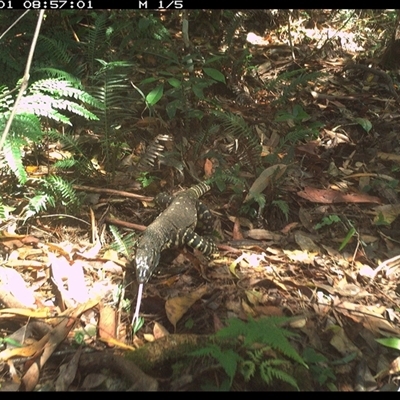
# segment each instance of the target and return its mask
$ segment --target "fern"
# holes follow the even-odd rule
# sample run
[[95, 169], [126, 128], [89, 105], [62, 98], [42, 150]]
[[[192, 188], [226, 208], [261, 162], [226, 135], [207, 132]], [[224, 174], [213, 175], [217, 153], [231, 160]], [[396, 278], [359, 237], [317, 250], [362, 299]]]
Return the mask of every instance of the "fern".
[[61, 204], [66, 207], [71, 209], [79, 204], [79, 200], [74, 189], [73, 188], [71, 183], [65, 180], [59, 176], [51, 175], [44, 179], [44, 186], [49, 189], [53, 195], [55, 199], [57, 199], [59, 204]]
[[[98, 120], [97, 116], [76, 102], [79, 101], [100, 109], [102, 108], [102, 104], [86, 92], [74, 86], [73, 82], [52, 78], [38, 81], [31, 85], [26, 96], [23, 97], [19, 105], [19, 113], [27, 113], [34, 114], [41, 117], [46, 117], [53, 120], [67, 124], [71, 124], [68, 116], [62, 114], [57, 110], [66, 110], [72, 113], [83, 117], [89, 120]], [[72, 102], [69, 98], [75, 99]]]
[[283, 366], [288, 365], [288, 361], [280, 359], [270, 359], [262, 362], [259, 367], [261, 378], [268, 384], [272, 384], [273, 380], [278, 379], [284, 382], [288, 383], [294, 387], [299, 390], [298, 384], [294, 378], [280, 368], [276, 368]]
[[[304, 361], [287, 339], [297, 335], [281, 327], [281, 325], [290, 321], [290, 318], [284, 317], [271, 317], [267, 318], [262, 318], [256, 321], [250, 318], [247, 323], [237, 319], [229, 319], [228, 326], [222, 329], [215, 334], [216, 342], [191, 353], [190, 356], [207, 356], [212, 357], [218, 361], [228, 376], [231, 384], [238, 370], [243, 376], [246, 382], [254, 377], [256, 371], [258, 370], [262, 379], [269, 385], [274, 379], [278, 379], [288, 383], [298, 389], [298, 385], [294, 378], [280, 368], [281, 367], [289, 364], [289, 361], [278, 357], [278, 355], [284, 355], [289, 359], [307, 367]], [[245, 359], [239, 354], [244, 351], [248, 354]], [[235, 346], [235, 349], [230, 348], [226, 348], [229, 344]], [[255, 348], [261, 344], [265, 344], [262, 348]]]
[[39, 186], [36, 188], [35, 195], [29, 201], [27, 205], [24, 209], [24, 218], [25, 222], [27, 219], [47, 210], [49, 207], [54, 208], [59, 207], [60, 205], [70, 210], [76, 209], [80, 204], [80, 200], [77, 195], [70, 182], [66, 181], [58, 176], [52, 175], [45, 178], [37, 180]]
[[118, 230], [115, 226], [111, 225], [109, 227], [115, 241], [110, 247], [119, 253], [123, 254], [129, 261], [133, 252], [135, 243], [136, 243], [135, 237], [135, 233], [133, 232], [129, 234], [124, 237], [121, 236]]
[[65, 64], [68, 64], [71, 60], [71, 55], [68, 50], [68, 42], [64, 40], [59, 40], [45, 36], [41, 34], [38, 41], [39, 53], [42, 49], [45, 54], [50, 55], [52, 60]]
[[6, 205], [4, 205], [0, 200], [0, 220], [3, 221], [8, 220], [10, 216], [10, 212], [14, 211], [15, 209], [14, 207], [10, 207]]
[[243, 164], [250, 163], [254, 171], [261, 163], [261, 149], [260, 139], [256, 133], [251, 128], [241, 116], [230, 113], [222, 113], [217, 111], [213, 111], [221, 121], [227, 135], [231, 135], [235, 139], [237, 139], [240, 145], [242, 145], [241, 153], [239, 154], [239, 158]]
[[206, 347], [195, 351], [189, 354], [192, 356], [211, 356], [219, 362], [230, 380], [230, 385], [232, 384], [234, 376], [235, 376], [238, 364], [242, 359], [238, 353], [231, 349], [223, 350], [220, 346], [216, 345], [210, 345]]
[[63, 70], [57, 68], [47, 67], [42, 67], [34, 69], [34, 72], [41, 74], [43, 74], [49, 77], [59, 79], [66, 81], [68, 81], [73, 84], [75, 88], [83, 89], [82, 86], [80, 79], [76, 77], [70, 73]]
[[286, 221], [288, 221], [289, 213], [289, 206], [287, 202], [283, 200], [274, 200], [273, 202], [272, 200], [272, 205], [274, 205], [278, 207], [281, 212], [285, 215]]
[[89, 76], [93, 77], [95, 73], [95, 60], [103, 56], [103, 52], [105, 43], [106, 36], [105, 35], [106, 31], [106, 27], [107, 17], [105, 14], [97, 14], [95, 18], [94, 24], [93, 28], [88, 31], [87, 40], [87, 59], [89, 67]]
[[125, 62], [114, 62], [108, 63], [102, 60], [97, 60], [102, 66], [95, 76], [93, 82], [94, 86], [90, 89], [92, 94], [104, 106], [97, 114], [100, 120], [93, 125], [97, 131], [103, 134], [102, 144], [105, 154], [105, 160], [106, 168], [114, 172], [118, 161], [123, 143], [123, 137], [126, 131], [122, 130], [120, 125], [125, 125], [123, 121], [130, 120], [136, 116], [133, 107], [127, 107], [127, 93], [131, 92], [131, 87], [127, 75], [127, 68], [133, 65]]
[[22, 161], [22, 157], [21, 146], [25, 143], [20, 138], [14, 137], [14, 138], [9, 135], [4, 145], [4, 156], [7, 162], [8, 166], [17, 178], [20, 184], [25, 184], [28, 178], [28, 176], [23, 165]]
[[291, 319], [286, 317], [271, 317], [269, 318], [261, 318], [257, 321], [250, 318], [248, 322], [246, 323], [238, 319], [230, 319], [227, 327], [217, 332], [216, 336], [220, 338], [231, 339], [243, 336], [244, 340], [244, 346], [249, 346], [254, 343], [262, 343], [267, 345], [283, 354], [287, 357], [305, 366], [304, 362], [287, 339], [296, 336], [295, 334], [281, 327], [282, 323], [287, 323]]
[[28, 219], [46, 210], [49, 205], [55, 208], [55, 201], [53, 196], [44, 193], [40, 193], [29, 199], [28, 205], [24, 207], [24, 223]]
[[298, 87], [305, 86], [309, 85], [310, 81], [312, 82], [316, 82], [318, 78], [327, 75], [318, 71], [314, 72], [308, 72], [304, 69], [300, 69], [292, 71], [285, 72], [280, 75], [274, 80], [270, 81], [266, 86], [266, 90], [279, 90], [280, 94], [274, 102], [280, 104], [285, 103], [288, 99], [294, 92], [298, 90]]

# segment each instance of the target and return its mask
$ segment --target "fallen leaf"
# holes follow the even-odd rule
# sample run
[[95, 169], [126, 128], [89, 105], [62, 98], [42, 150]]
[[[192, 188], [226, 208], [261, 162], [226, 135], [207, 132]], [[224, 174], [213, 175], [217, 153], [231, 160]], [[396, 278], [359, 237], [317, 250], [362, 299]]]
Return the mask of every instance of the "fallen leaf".
[[153, 334], [155, 339], [158, 339], [165, 336], [169, 335], [169, 333], [167, 329], [163, 326], [157, 322], [155, 322], [153, 329]]
[[78, 367], [80, 356], [82, 352], [82, 347], [80, 347], [75, 353], [71, 360], [67, 363], [60, 366], [59, 376], [58, 377], [55, 384], [56, 391], [66, 391], [69, 387], [75, 378]]
[[400, 213], [400, 204], [387, 204], [389, 205], [385, 205], [374, 207], [373, 210], [376, 215], [374, 218], [374, 223], [378, 225], [382, 225], [382, 223], [389, 224], [390, 224], [397, 218]]
[[207, 286], [203, 286], [195, 291], [187, 295], [173, 298], [167, 300], [165, 306], [167, 317], [176, 330], [176, 324], [195, 302], [201, 298], [208, 290]]
[[98, 330], [99, 338], [105, 341], [111, 338], [115, 338], [116, 334], [116, 312], [114, 307], [109, 306], [105, 306], [102, 304], [100, 304]]
[[287, 168], [287, 165], [283, 164], [277, 164], [264, 169], [258, 177], [253, 183], [249, 190], [249, 192], [244, 201], [244, 203], [248, 202], [256, 196], [260, 195], [267, 187], [271, 185], [272, 180], [276, 181], [283, 175]]
[[235, 240], [241, 240], [243, 239], [243, 235], [240, 228], [240, 223], [238, 218], [235, 218], [232, 234], [232, 238]]
[[270, 240], [275, 242], [279, 242], [283, 239], [283, 235], [278, 234], [264, 229], [251, 229], [246, 232], [246, 236], [257, 240]]
[[303, 251], [305, 251], [319, 253], [321, 252], [321, 250], [317, 244], [306, 234], [300, 231], [296, 231], [294, 235], [295, 240], [296, 242]]
[[311, 187], [305, 187], [303, 191], [296, 192], [298, 196], [315, 203], [333, 204], [334, 203], [376, 203], [380, 204], [381, 200], [377, 197], [362, 193], [342, 193], [342, 192], [330, 189], [319, 189]]

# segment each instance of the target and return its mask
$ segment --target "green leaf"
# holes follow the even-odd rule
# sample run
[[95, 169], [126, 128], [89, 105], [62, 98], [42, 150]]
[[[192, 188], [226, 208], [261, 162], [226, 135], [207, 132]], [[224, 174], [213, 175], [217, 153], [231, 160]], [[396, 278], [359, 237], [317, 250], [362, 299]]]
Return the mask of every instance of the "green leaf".
[[196, 84], [192, 86], [193, 93], [200, 99], [204, 99], [204, 92], [203, 94], [204, 85], [200, 84]]
[[372, 124], [368, 119], [362, 118], [355, 118], [355, 121], [368, 133], [372, 128]]
[[147, 83], [152, 83], [158, 80], [157, 78], [153, 77], [148, 77], [150, 78], [146, 78], [140, 82], [140, 85], [149, 84]]
[[181, 86], [181, 81], [175, 78], [171, 78], [167, 79], [168, 83], [175, 88], [180, 88]]
[[400, 350], [400, 338], [386, 338], [382, 339], [375, 339], [377, 342], [387, 347], [394, 348], [392, 349]]
[[356, 232], [356, 229], [353, 227], [352, 227], [347, 234], [345, 238], [341, 244], [339, 248], [339, 251], [343, 250], [344, 247], [348, 244], [349, 240], [353, 237]]
[[217, 81], [226, 84], [225, 77], [221, 72], [216, 69], [212, 68], [203, 68], [204, 73], [213, 79]]
[[166, 106], [166, 111], [168, 115], [169, 118], [172, 119], [175, 117], [177, 109], [180, 109], [182, 106], [182, 101], [178, 99], [171, 102], [169, 102]]
[[162, 84], [153, 89], [146, 97], [146, 100], [149, 105], [154, 105], [162, 98], [163, 94], [164, 85]]

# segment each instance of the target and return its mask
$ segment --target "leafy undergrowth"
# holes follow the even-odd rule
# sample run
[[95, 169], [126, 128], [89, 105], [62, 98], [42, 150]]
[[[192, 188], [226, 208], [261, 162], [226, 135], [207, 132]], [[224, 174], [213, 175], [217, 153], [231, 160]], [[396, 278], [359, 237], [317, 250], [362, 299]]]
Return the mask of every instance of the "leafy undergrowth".
[[[0, 242], [3, 259], [0, 269], [0, 390], [285, 390], [394, 391], [398, 390], [400, 321], [398, 276], [400, 269], [398, 180], [400, 145], [398, 130], [398, 75], [374, 67], [366, 70], [363, 55], [372, 56], [379, 37], [364, 18], [350, 26], [342, 20], [331, 21], [321, 10], [323, 21], [310, 25], [294, 17], [289, 29], [286, 18], [262, 37], [249, 30], [230, 44], [231, 55], [203, 68], [203, 76], [177, 73], [177, 61], [169, 54], [168, 62], [157, 69], [154, 52], [137, 59], [141, 64], [132, 80], [137, 92], [147, 89], [146, 104], [154, 113], [136, 115], [135, 129], [143, 133], [158, 131], [151, 145], [150, 161], [134, 157], [140, 173], [122, 167], [109, 173], [102, 165], [75, 175], [80, 179], [73, 186], [55, 175], [42, 182], [40, 197], [35, 191], [41, 184], [32, 185], [23, 196], [14, 188], [12, 208], [1, 205], [2, 227]], [[137, 288], [134, 270], [130, 264], [138, 234], [158, 215], [152, 204], [154, 194], [163, 191], [175, 192], [177, 186], [188, 187], [204, 175], [213, 187], [201, 200], [213, 211], [218, 252], [209, 261], [196, 251], [182, 249], [165, 251], [153, 278], [145, 285], [139, 323], [131, 327]], [[28, 180], [46, 173], [58, 154], [68, 157], [63, 149], [45, 154], [42, 168], [29, 166], [30, 157], [16, 169]], [[81, 135], [89, 153], [110, 144], [109, 169], [115, 148], [122, 152], [128, 135], [117, 136], [122, 142], [101, 141], [90, 131]], [[196, 14], [198, 19], [197, 44], [208, 60], [210, 42], [199, 33], [205, 22]], [[176, 121], [189, 123], [195, 134], [178, 130]], [[181, 48], [181, 38], [171, 34], [171, 49]], [[54, 208], [63, 205], [63, 212], [45, 213], [47, 206]], [[76, 201], [80, 208], [73, 213], [66, 207]], [[84, 152], [79, 152], [79, 162], [92, 159]], [[188, 91], [192, 96], [186, 104], [180, 96]], [[162, 168], [153, 167], [158, 156], [164, 164]], [[19, 185], [6, 180], [5, 188]], [[120, 74], [113, 88], [120, 88]], [[337, 30], [331, 39], [331, 25]], [[291, 46], [284, 45], [290, 34]], [[78, 164], [68, 164], [69, 172]], [[232, 80], [225, 85], [225, 74]]]

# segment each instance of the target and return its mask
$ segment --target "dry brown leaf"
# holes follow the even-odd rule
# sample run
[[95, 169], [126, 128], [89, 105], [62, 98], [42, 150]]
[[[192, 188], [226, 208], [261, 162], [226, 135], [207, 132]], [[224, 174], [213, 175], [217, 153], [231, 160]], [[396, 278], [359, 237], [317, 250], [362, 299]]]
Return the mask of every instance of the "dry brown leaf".
[[378, 152], [377, 155], [377, 157], [383, 160], [389, 161], [393, 161], [399, 163], [400, 163], [400, 155], [394, 153], [390, 153]]
[[284, 253], [290, 260], [304, 263], [311, 264], [314, 262], [314, 258], [316, 257], [318, 253], [306, 252], [308, 251], [294, 250], [295, 251], [283, 250]]
[[35, 349], [33, 362], [22, 378], [22, 383], [24, 387], [24, 390], [29, 391], [33, 390], [38, 382], [41, 369], [57, 347], [66, 337], [75, 324], [81, 314], [91, 308], [97, 305], [100, 299], [96, 298], [85, 303], [72, 310], [66, 310], [64, 318], [58, 318], [58, 325], [35, 344], [34, 349], [29, 346], [24, 347], [28, 353]]
[[362, 357], [362, 353], [352, 342], [347, 336], [343, 328], [342, 328], [335, 326], [334, 329], [334, 334], [330, 341], [330, 343], [338, 352], [344, 356], [345, 356], [352, 352], [356, 352], [356, 354], [360, 357]]
[[339, 191], [334, 190], [330, 189], [319, 189], [311, 187], [305, 187], [303, 191], [296, 192], [298, 196], [315, 203], [333, 204], [334, 203], [376, 203], [380, 204], [381, 200], [377, 197], [368, 195], [363, 193], [348, 193], [346, 194]]
[[82, 346], [77, 350], [71, 360], [67, 363], [60, 366], [60, 370], [59, 375], [55, 383], [56, 391], [66, 391], [69, 387], [75, 378], [78, 367], [79, 361], [82, 351]]
[[195, 302], [201, 298], [208, 290], [207, 286], [202, 286], [193, 292], [183, 296], [172, 298], [167, 300], [165, 306], [167, 317], [176, 330], [176, 324]]
[[251, 229], [246, 232], [246, 236], [256, 240], [270, 240], [275, 242], [276, 243], [282, 241], [283, 237], [284, 236], [264, 229]]
[[301, 249], [301, 250], [311, 252], [320, 253], [321, 251], [320, 247], [306, 234], [300, 231], [296, 231], [294, 235], [295, 240]]
[[272, 180], [277, 180], [283, 175], [287, 168], [287, 165], [283, 164], [277, 164], [264, 169], [258, 177], [253, 183], [249, 190], [249, 192], [244, 201], [244, 204], [260, 194], [271, 184]]
[[158, 339], [163, 337], [169, 335], [169, 333], [167, 329], [162, 325], [157, 322], [155, 322], [153, 329], [153, 334], [155, 339]]
[[153, 334], [145, 333], [144, 332], [143, 337], [147, 342], [154, 342], [155, 340], [155, 338]]
[[114, 308], [110, 306], [105, 306], [101, 303], [99, 308], [99, 318], [98, 331], [100, 339], [106, 341], [111, 338], [115, 338], [116, 334], [116, 312]]
[[258, 315], [267, 316], [283, 316], [284, 314], [282, 308], [281, 308], [274, 306], [255, 306], [254, 309]]
[[30, 288], [28, 288], [24, 280], [20, 274], [15, 270], [11, 268], [6, 268], [0, 267], [0, 288], [4, 291], [11, 293], [18, 301], [18, 302], [27, 307], [35, 307], [35, 299], [33, 290]]
[[205, 161], [204, 168], [204, 173], [206, 178], [210, 178], [213, 174], [213, 164], [211, 160], [210, 159], [206, 159]]
[[368, 330], [372, 331], [375, 335], [380, 335], [384, 333], [388, 333], [396, 335], [400, 335], [400, 329], [396, 327], [385, 319], [382, 315], [386, 310], [386, 306], [365, 306], [345, 301], [337, 305], [336, 310], [352, 319], [358, 323], [360, 323]]
[[240, 228], [240, 223], [238, 218], [235, 218], [232, 234], [233, 240], [241, 240], [243, 239], [243, 235]]
[[16, 260], [12, 260], [6, 261], [6, 265], [12, 268], [22, 268], [39, 269], [43, 269], [46, 265], [43, 263], [38, 261], [32, 260], [22, 260], [18, 259]]
[[[0, 314], [11, 314], [19, 315], [31, 318], [48, 318], [53, 316], [54, 314], [54, 309], [45, 307], [44, 308], [33, 310], [26, 309], [12, 308], [8, 308], [0, 310]], [[0, 318], [4, 318], [1, 315], [0, 316]]]
[[236, 223], [234, 222], [239, 221], [240, 225], [249, 229], [253, 229], [253, 225], [251, 221], [249, 219], [242, 217], [228, 216], [228, 218], [231, 222]]
[[397, 218], [400, 213], [400, 204], [387, 204], [389, 205], [385, 205], [374, 207], [373, 210], [376, 215], [374, 218], [374, 223], [377, 224], [382, 223], [382, 219], [387, 223], [391, 223]]
[[243, 298], [241, 304], [244, 312], [248, 315], [253, 316], [251, 317], [256, 317], [257, 315], [255, 311], [248, 305], [244, 299]]

